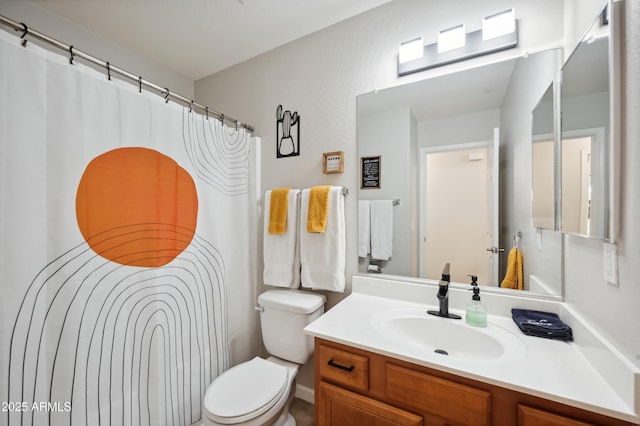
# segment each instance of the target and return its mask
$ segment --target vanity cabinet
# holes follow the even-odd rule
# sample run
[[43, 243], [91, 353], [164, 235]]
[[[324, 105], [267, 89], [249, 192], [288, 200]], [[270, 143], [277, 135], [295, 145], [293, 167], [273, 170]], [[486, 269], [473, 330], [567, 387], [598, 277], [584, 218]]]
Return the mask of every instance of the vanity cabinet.
[[559, 403], [437, 370], [318, 338], [315, 340], [315, 410], [316, 424], [320, 426], [401, 425], [478, 426], [544, 426], [630, 425], [630, 423]]

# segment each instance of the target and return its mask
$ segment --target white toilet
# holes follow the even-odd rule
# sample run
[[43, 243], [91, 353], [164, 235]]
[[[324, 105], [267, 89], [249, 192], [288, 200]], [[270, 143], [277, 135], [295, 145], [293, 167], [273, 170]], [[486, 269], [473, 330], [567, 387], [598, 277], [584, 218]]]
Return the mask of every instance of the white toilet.
[[324, 313], [325, 296], [304, 291], [283, 289], [266, 291], [258, 297], [263, 342], [267, 350], [272, 356], [267, 359], [256, 357], [249, 361], [239, 364], [220, 375], [207, 389], [204, 400], [203, 418], [205, 426], [230, 425], [257, 426], [261, 425], [294, 426], [296, 421], [289, 413], [289, 405], [294, 396], [293, 386], [298, 367], [306, 362], [313, 351], [313, 339], [302, 332], [305, 327]]

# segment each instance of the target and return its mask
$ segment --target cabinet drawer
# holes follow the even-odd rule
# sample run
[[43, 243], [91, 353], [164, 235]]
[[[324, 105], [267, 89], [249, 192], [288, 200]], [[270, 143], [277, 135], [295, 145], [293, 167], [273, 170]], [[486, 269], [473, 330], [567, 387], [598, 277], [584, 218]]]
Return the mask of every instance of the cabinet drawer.
[[404, 406], [434, 415], [457, 425], [480, 426], [491, 424], [491, 393], [483, 390], [471, 387], [388, 363], [386, 367], [386, 379], [385, 394], [390, 401], [400, 403]]
[[323, 345], [318, 348], [320, 367], [319, 373], [321, 377], [328, 380], [362, 392], [367, 392], [369, 387], [369, 362], [368, 357], [352, 353], [328, 346]]

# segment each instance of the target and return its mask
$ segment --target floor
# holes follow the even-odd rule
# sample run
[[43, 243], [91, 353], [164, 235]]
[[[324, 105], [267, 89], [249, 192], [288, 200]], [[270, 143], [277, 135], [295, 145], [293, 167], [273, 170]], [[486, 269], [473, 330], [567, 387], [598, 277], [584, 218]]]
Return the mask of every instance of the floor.
[[[294, 417], [296, 421], [296, 426], [314, 426], [314, 405], [304, 400], [295, 397], [290, 406], [290, 412]], [[197, 422], [191, 426], [202, 426], [202, 422]]]
[[290, 412], [296, 420], [296, 426], [314, 426], [314, 405], [308, 402], [298, 398], [294, 398], [290, 406]]

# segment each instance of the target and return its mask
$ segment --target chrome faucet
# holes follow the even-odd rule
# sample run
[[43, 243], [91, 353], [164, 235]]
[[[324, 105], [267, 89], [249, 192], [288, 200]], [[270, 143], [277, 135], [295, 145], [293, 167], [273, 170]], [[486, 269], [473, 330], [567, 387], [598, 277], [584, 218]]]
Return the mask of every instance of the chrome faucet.
[[432, 310], [428, 310], [427, 313], [429, 314], [446, 318], [457, 319], [461, 319], [461, 316], [455, 314], [449, 313], [448, 308], [448, 289], [450, 281], [450, 264], [446, 263], [442, 273], [441, 280], [439, 281], [439, 285], [437, 294], [437, 298], [439, 302], [439, 311]]

